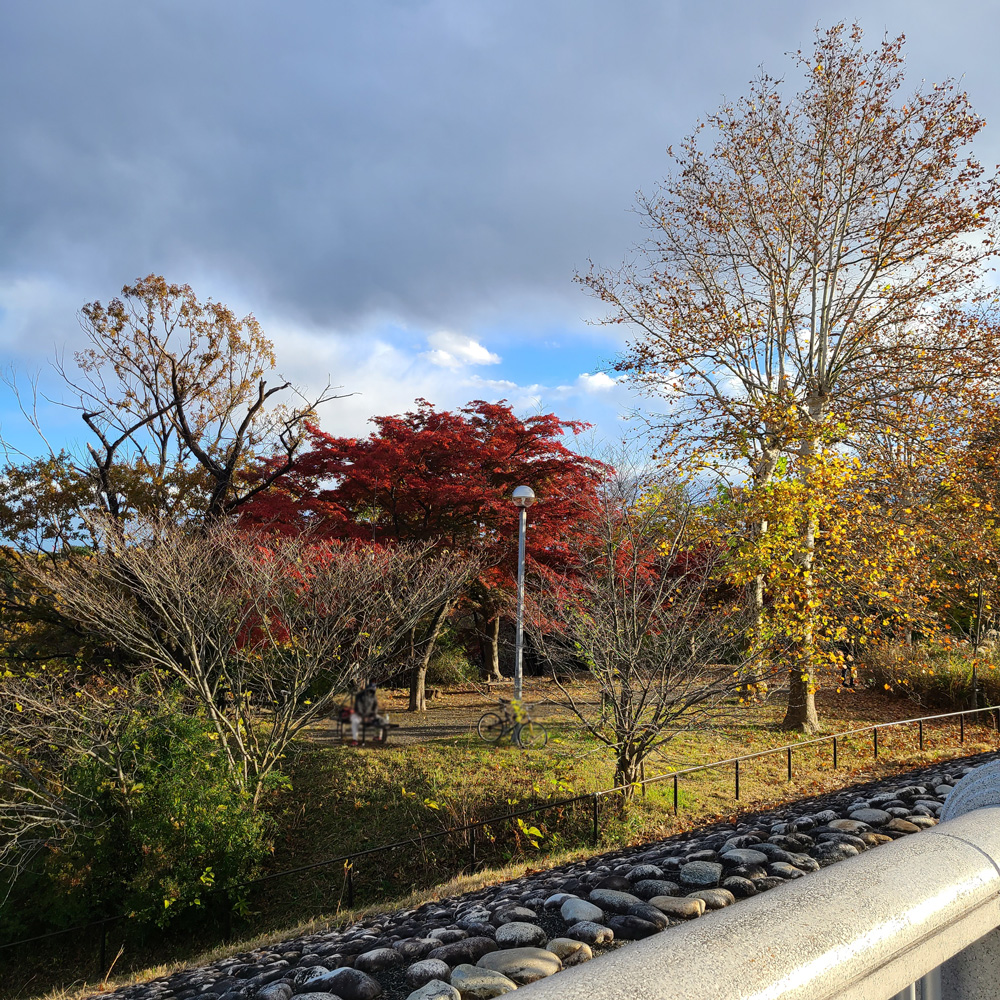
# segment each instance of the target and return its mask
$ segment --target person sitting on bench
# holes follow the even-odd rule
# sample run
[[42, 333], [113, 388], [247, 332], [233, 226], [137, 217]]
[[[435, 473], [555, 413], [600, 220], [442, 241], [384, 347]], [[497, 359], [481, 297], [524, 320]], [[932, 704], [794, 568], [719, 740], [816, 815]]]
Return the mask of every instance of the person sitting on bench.
[[359, 731], [362, 724], [369, 725], [376, 721], [378, 706], [375, 683], [370, 683], [355, 696], [353, 710], [350, 718], [351, 724], [352, 744], [356, 745], [359, 739]]

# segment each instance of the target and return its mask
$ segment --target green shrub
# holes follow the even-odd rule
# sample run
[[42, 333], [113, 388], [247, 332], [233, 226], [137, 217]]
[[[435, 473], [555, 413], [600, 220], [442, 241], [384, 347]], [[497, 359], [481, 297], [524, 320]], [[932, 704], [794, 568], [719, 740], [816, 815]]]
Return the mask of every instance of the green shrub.
[[43, 850], [15, 881], [0, 909], [0, 936], [6, 940], [107, 915], [128, 914], [133, 931], [168, 927], [183, 912], [185, 929], [218, 917], [226, 903], [218, 889], [253, 876], [268, 846], [266, 819], [232, 783], [222, 765], [217, 735], [206, 721], [165, 706], [161, 714], [133, 717], [116, 749], [119, 774], [110, 773], [106, 757], [85, 758], [69, 765], [62, 778], [77, 802], [86, 804], [75, 839]]
[[470, 663], [464, 651], [456, 648], [446, 648], [441, 650], [433, 657], [428, 665], [427, 676], [427, 684], [436, 686], [445, 687], [455, 686], [476, 679], [478, 675], [476, 668]]

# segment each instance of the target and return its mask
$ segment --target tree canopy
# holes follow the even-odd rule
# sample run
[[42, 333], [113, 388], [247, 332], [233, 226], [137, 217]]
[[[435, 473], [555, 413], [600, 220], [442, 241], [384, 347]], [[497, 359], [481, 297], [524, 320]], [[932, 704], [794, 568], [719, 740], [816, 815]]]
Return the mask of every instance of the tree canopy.
[[[57, 361], [56, 368], [89, 434], [81, 453], [64, 450], [24, 461], [10, 460], [3, 469], [0, 522], [7, 537], [21, 544], [93, 542], [85, 515], [101, 511], [120, 523], [135, 515], [180, 521], [214, 520], [232, 513], [290, 468], [303, 443], [307, 420], [316, 420], [316, 406], [335, 398], [328, 389], [308, 400], [286, 379], [269, 380], [276, 363], [272, 344], [252, 314], [239, 319], [225, 304], [199, 300], [191, 288], [151, 274], [123, 287], [120, 297], [84, 304], [79, 317], [89, 346], [75, 353], [73, 367]], [[24, 408], [45, 442], [47, 438], [32, 409]], [[257, 460], [270, 458], [267, 476], [260, 476]]]
[[[1000, 362], [1000, 338], [993, 293], [983, 278], [995, 249], [1000, 184], [967, 149], [984, 124], [954, 80], [904, 93], [903, 38], [887, 39], [873, 49], [865, 48], [860, 27], [840, 24], [818, 33], [812, 51], [794, 54], [803, 89], [789, 97], [783, 82], [761, 73], [744, 97], [710, 115], [672, 156], [673, 170], [652, 196], [640, 196], [639, 210], [648, 238], [619, 272], [593, 268], [581, 280], [610, 307], [609, 322], [627, 324], [634, 334], [618, 366], [638, 389], [664, 400], [663, 449], [683, 454], [690, 465], [736, 472], [763, 489], [788, 467], [809, 487], [829, 480], [816, 467], [861, 447], [867, 437], [882, 430], [916, 448], [926, 436], [920, 417], [959, 390], [967, 397], [988, 392]], [[790, 668], [788, 726], [812, 731], [818, 725], [813, 698], [816, 637], [808, 612], [813, 605], [821, 503], [813, 496], [794, 558], [797, 568], [786, 605], [796, 608], [798, 652]], [[773, 519], [762, 509], [750, 531], [763, 536]], [[760, 616], [765, 606], [762, 573], [752, 587]]]

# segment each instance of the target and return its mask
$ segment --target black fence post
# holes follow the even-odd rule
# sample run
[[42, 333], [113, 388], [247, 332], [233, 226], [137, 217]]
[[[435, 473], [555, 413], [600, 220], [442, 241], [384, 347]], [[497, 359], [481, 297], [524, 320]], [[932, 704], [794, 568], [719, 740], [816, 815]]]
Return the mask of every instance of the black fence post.
[[[124, 919], [124, 915], [116, 915], [89, 922], [71, 930], [84, 930], [96, 925], [100, 934], [98, 962], [100, 977], [107, 975], [108, 956], [107, 929], [108, 924]], [[598, 846], [600, 839], [600, 803], [601, 791], [595, 791], [588, 796], [583, 795], [558, 802], [573, 805], [574, 809], [589, 797], [592, 805], [593, 843]], [[231, 939], [233, 931], [233, 914], [243, 904], [238, 900], [234, 902], [231, 888], [221, 889], [223, 911], [221, 915], [225, 939]], [[353, 909], [356, 902], [355, 893], [353, 856], [348, 856], [344, 862], [345, 887], [348, 906]], [[477, 825], [489, 825], [482, 821], [467, 827], [469, 841], [468, 846], [470, 860], [473, 867], [478, 864]], [[679, 815], [679, 777], [677, 773], [670, 774], [673, 784], [673, 812], [675, 816]], [[734, 758], [734, 791], [736, 800], [740, 801], [740, 762], [747, 758]], [[990, 719], [1000, 735], [1000, 708], [981, 708], [969, 712], [988, 712]], [[922, 717], [910, 721], [918, 722], [918, 736], [920, 751], [925, 749], [924, 722], [933, 720], [939, 716], [931, 716], [926, 719]], [[837, 770], [839, 762], [838, 735], [827, 736], [832, 742], [832, 767]], [[381, 850], [420, 843], [429, 838], [423, 836], [373, 849]], [[793, 772], [793, 745], [786, 746], [787, 778], [791, 783]], [[877, 761], [879, 750], [879, 726], [872, 726], [874, 757]], [[959, 717], [961, 743], [965, 742], [965, 711], [956, 713]], [[462, 831], [460, 827], [441, 831], [446, 836]], [[631, 787], [638, 783], [645, 790], [645, 775], [643, 770], [641, 781], [631, 783]], [[530, 815], [537, 815], [547, 807], [540, 807], [530, 811]], [[0, 945], [0, 949], [28, 942], [24, 941]], [[332, 858], [319, 864], [338, 863], [342, 858]], [[285, 875], [296, 873], [300, 868], [277, 874]], [[979, 723], [984, 728], [989, 728], [990, 722]], [[668, 776], [664, 774], [655, 776], [652, 780]]]

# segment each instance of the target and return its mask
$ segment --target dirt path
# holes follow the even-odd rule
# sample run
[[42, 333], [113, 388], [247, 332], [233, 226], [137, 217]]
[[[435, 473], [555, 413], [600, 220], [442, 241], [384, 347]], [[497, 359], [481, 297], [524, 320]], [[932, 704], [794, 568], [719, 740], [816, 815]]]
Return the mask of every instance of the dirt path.
[[[490, 688], [469, 685], [444, 691], [429, 699], [427, 712], [421, 713], [407, 712], [408, 694], [404, 689], [379, 690], [380, 711], [399, 727], [391, 731], [390, 742], [397, 745], [410, 745], [472, 734], [480, 717], [485, 712], [497, 709], [499, 699], [512, 697], [512, 685], [510, 681]], [[851, 728], [854, 719], [894, 720], [932, 714], [932, 710], [920, 707], [907, 699], [887, 698], [881, 691], [858, 689], [837, 694], [837, 675], [827, 672], [817, 697], [819, 711], [825, 730], [836, 731]], [[536, 720], [569, 722], [575, 718], [564, 704], [556, 704], [565, 698], [550, 678], [524, 678], [524, 700]], [[758, 726], [761, 722], [760, 713], [769, 718], [775, 727], [783, 712], [780, 708], [782, 699], [778, 696], [768, 709], [748, 712], [743, 720], [728, 719], [726, 729], [741, 725]], [[325, 745], [340, 745], [336, 722], [324, 719], [306, 729], [306, 737]], [[598, 697], [596, 684], [579, 682], [571, 685], [573, 696], [582, 704], [596, 705]]]
[[[407, 711], [408, 693], [401, 689], [379, 691], [380, 711], [399, 727], [391, 731], [390, 742], [405, 745], [459, 737], [473, 733], [479, 719], [483, 713], [497, 708], [499, 699], [512, 697], [512, 686], [508, 683], [496, 686], [490, 691], [470, 686], [448, 690], [429, 700], [427, 712], [413, 713]], [[536, 719], [568, 718], [568, 710], [551, 702], [559, 693], [550, 680], [539, 678], [527, 678], [524, 684], [524, 699]], [[338, 745], [337, 724], [328, 718], [308, 727], [306, 734], [310, 739], [325, 745]]]

